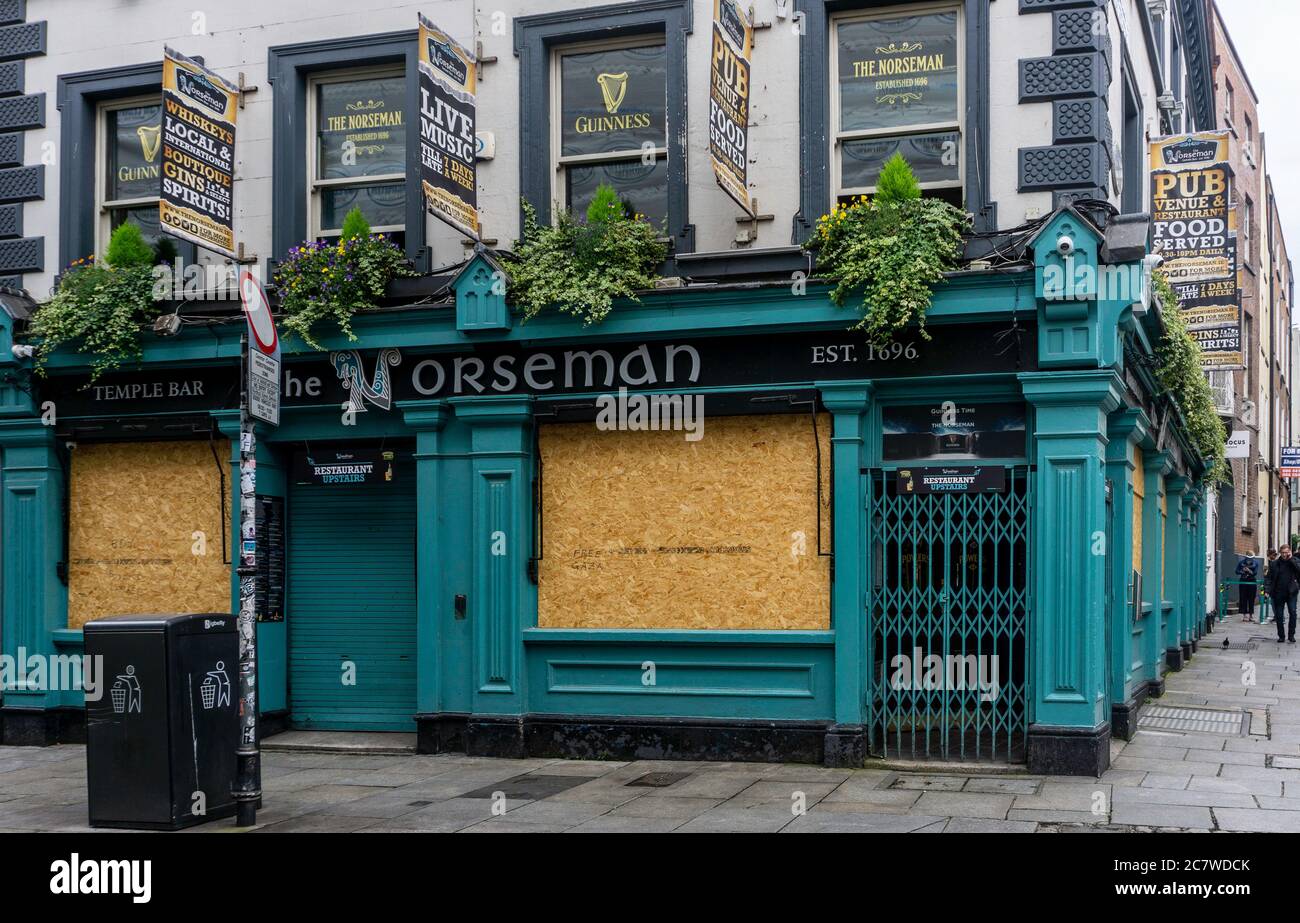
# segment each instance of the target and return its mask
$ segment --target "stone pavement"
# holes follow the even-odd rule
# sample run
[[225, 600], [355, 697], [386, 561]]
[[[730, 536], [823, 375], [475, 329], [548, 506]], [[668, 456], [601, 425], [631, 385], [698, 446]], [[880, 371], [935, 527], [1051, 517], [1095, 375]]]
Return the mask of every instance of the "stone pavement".
[[[1300, 645], [1276, 645], [1271, 628], [1233, 622], [1207, 637], [1189, 666], [1167, 678], [1168, 690], [1158, 704], [1247, 710], [1247, 734], [1193, 733], [1143, 728], [1132, 742], [1114, 742], [1112, 768], [1101, 779], [1040, 776], [931, 764], [919, 772], [887, 767], [847, 770], [792, 764], [506, 760], [462, 756], [328, 752], [267, 752], [264, 756], [264, 802], [255, 832], [303, 831], [556, 832], [821, 832], [1050, 832], [1155, 830], [1300, 831]], [[0, 831], [86, 831], [84, 746], [42, 748], [0, 747]], [[192, 827], [190, 832], [231, 830], [233, 819]]]

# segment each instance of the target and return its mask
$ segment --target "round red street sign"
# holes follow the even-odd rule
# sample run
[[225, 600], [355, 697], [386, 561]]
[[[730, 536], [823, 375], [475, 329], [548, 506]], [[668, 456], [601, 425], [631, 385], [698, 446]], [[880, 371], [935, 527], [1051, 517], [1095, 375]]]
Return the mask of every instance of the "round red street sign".
[[249, 270], [240, 271], [239, 280], [239, 288], [244, 311], [254, 340], [260, 351], [268, 355], [274, 355], [278, 347], [278, 337], [268, 300], [262, 287]]

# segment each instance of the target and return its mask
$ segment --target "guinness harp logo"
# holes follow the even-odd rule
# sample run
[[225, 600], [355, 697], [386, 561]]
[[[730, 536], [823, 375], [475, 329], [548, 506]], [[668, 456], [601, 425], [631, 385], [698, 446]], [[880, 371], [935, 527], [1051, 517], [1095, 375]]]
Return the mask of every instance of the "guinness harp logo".
[[160, 146], [160, 125], [142, 126], [137, 128], [136, 132], [140, 142], [143, 157], [148, 162], [153, 163], [157, 158]]
[[623, 72], [618, 74], [602, 73], [597, 76], [597, 80], [600, 86], [607, 112], [616, 115], [625, 97], [627, 89], [628, 73]]

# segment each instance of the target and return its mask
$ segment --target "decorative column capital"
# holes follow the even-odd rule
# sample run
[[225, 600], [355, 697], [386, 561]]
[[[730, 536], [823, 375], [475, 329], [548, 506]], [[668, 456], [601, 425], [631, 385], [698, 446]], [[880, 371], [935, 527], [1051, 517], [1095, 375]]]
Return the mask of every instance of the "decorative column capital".
[[870, 381], [859, 381], [855, 382], [819, 382], [814, 384], [821, 396], [822, 404], [833, 413], [849, 413], [865, 411], [870, 405], [875, 389], [874, 383]]
[[1118, 373], [1110, 369], [1097, 370], [1024, 373], [1018, 375], [1026, 400], [1036, 407], [1053, 406], [1097, 406], [1108, 414], [1121, 405], [1123, 390], [1122, 381]]
[[419, 431], [440, 431], [452, 414], [445, 400], [411, 400], [395, 402], [405, 422], [410, 428]]

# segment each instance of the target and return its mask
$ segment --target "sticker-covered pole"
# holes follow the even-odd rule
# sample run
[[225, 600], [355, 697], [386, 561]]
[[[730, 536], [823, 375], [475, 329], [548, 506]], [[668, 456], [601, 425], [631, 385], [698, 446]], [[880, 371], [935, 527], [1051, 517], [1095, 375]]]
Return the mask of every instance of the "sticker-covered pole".
[[[249, 396], [246, 375], [241, 375], [240, 430], [240, 529], [237, 573], [239, 577], [239, 740], [237, 748], [237, 772], [233, 795], [237, 809], [237, 826], [250, 827], [256, 824], [256, 810], [261, 797], [259, 778], [256, 633], [256, 547], [256, 440], [253, 420], [249, 411]], [[247, 334], [242, 339], [243, 363], [247, 369], [249, 344]]]

